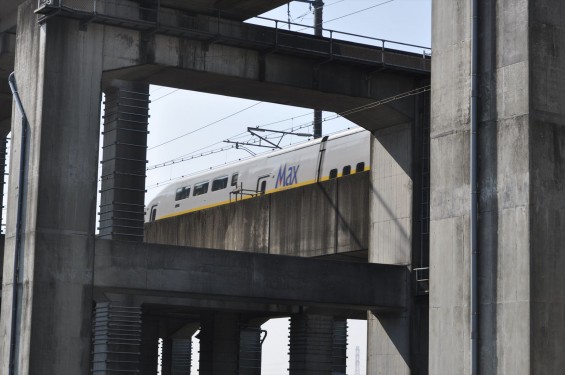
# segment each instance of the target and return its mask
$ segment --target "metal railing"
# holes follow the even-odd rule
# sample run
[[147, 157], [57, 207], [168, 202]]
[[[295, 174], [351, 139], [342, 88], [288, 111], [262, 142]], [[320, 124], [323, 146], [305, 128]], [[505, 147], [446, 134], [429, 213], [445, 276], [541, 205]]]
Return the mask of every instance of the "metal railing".
[[[330, 47], [334, 41], [345, 41], [372, 46], [382, 50], [391, 49], [407, 52], [420, 54], [424, 58], [430, 58], [432, 52], [431, 47], [422, 46], [418, 45], [400, 42], [384, 39], [358, 34], [339, 31], [331, 29], [321, 28], [323, 37], [329, 39]], [[298, 30], [287, 30], [291, 32], [298, 33], [306, 30], [309, 31], [303, 34], [313, 36], [315, 27], [313, 26], [296, 23], [259, 16], [252, 18], [263, 21], [268, 21], [261, 24], [267, 26], [269, 23], [274, 25], [273, 28], [279, 31], [280, 25], [293, 26], [299, 28]]]

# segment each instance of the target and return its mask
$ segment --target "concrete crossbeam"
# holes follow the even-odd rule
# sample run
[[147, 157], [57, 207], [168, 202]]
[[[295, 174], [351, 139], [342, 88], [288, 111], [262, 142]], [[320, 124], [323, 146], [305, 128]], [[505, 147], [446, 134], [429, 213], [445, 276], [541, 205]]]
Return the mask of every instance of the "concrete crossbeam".
[[218, 250], [110, 241], [97, 239], [95, 243], [94, 272], [94, 287], [133, 293], [149, 290], [154, 295], [183, 297], [198, 296], [216, 299], [236, 299], [242, 301], [271, 302], [317, 306], [342, 307], [363, 310], [402, 310], [405, 305], [405, 293], [408, 274], [404, 266], [338, 262], [326, 260]]

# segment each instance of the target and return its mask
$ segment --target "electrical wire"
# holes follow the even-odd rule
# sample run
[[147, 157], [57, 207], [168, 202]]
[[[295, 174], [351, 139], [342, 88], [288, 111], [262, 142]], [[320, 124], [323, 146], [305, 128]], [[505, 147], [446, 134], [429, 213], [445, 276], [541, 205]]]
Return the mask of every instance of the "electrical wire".
[[[354, 114], [370, 109], [395, 101], [412, 96], [421, 94], [431, 90], [431, 85], [427, 85], [422, 87], [402, 93], [377, 101], [349, 109], [328, 117], [322, 119], [323, 123]], [[160, 168], [166, 166], [198, 158], [234, 148], [232, 145], [227, 147], [221, 148], [209, 151], [193, 157], [189, 158], [190, 154], [183, 156], [187, 160], [179, 160], [181, 157], [170, 160], [147, 168], [147, 170]], [[311, 121], [309, 121], [292, 127], [285, 130], [299, 130], [311, 126]], [[183, 176], [159, 182], [147, 188], [152, 188], [161, 186], [166, 182], [175, 181], [186, 176]], [[277, 135], [264, 137], [268, 139], [277, 138], [278, 134]], [[210, 145], [206, 147], [198, 150], [199, 151], [203, 149], [211, 147]], [[233, 162], [236, 162], [245, 159], [239, 159]], [[263, 152], [257, 155], [265, 154]], [[214, 144], [222, 143], [223, 142], [218, 142]], [[213, 167], [205, 170], [213, 169]]]
[[324, 21], [316, 26], [321, 25], [327, 23], [347, 17], [366, 11], [374, 8], [380, 6], [384, 5], [388, 3], [394, 2], [396, 0], [390, 0], [383, 2], [366, 8], [347, 14], [342, 16], [325, 21]]
[[173, 138], [150, 148], [147, 150], [151, 150], [157, 148], [175, 141], [199, 131], [209, 127], [243, 112], [256, 106], [264, 102], [257, 102], [252, 105], [245, 108], [220, 119], [212, 122], [208, 124], [184, 134]]
[[[176, 89], [166, 94], [161, 96], [156, 99], [155, 99], [150, 102], [154, 103], [170, 95], [179, 91], [181, 89]], [[159, 89], [155, 90], [155, 91], [159, 91], [157, 90]]]

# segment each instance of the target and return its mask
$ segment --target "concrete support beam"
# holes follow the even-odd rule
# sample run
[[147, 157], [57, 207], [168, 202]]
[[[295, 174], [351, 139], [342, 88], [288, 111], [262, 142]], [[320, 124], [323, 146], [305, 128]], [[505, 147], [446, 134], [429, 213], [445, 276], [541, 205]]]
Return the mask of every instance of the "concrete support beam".
[[[80, 32], [78, 22], [60, 19], [50, 21], [48, 27], [39, 27], [33, 11], [38, 3], [28, 0], [20, 8], [18, 20], [18, 45], [16, 51], [16, 74], [20, 94], [30, 122], [30, 133], [25, 186], [18, 186], [17, 178], [10, 180], [2, 302], [0, 329], [0, 372], [7, 374], [10, 361], [10, 343], [15, 342], [15, 368], [17, 374], [88, 374], [91, 341], [92, 287], [93, 268], [99, 120], [100, 116], [100, 86], [102, 71], [102, 33], [99, 26], [93, 25], [90, 33]], [[14, 253], [16, 255], [16, 203], [18, 194], [25, 194], [23, 225], [23, 247], [18, 250], [21, 260], [19, 283], [13, 286]], [[13, 116], [13, 143], [10, 169], [15, 175], [21, 167], [19, 163], [21, 123], [19, 117]], [[12, 299], [14, 290], [18, 292], [17, 315], [12, 315]], [[16, 338], [11, 334], [12, 319], [16, 319]]]
[[[479, 295], [480, 299], [479, 364], [481, 374], [549, 374], [562, 372], [565, 365], [564, 349], [565, 335], [563, 312], [565, 301], [564, 283], [565, 205], [563, 198], [565, 182], [565, 91], [562, 84], [565, 73], [565, 55], [555, 49], [565, 43], [565, 6], [560, 0], [527, 0], [513, 1], [481, 1], [479, 41], [480, 78], [479, 132]], [[436, 0], [433, 7], [434, 72], [443, 72], [432, 76], [431, 211], [431, 257], [432, 263], [430, 305], [430, 374], [470, 373], [470, 302], [469, 195], [470, 79], [471, 9], [466, 1]]]
[[[108, 26], [106, 36], [108, 48], [105, 52], [105, 81], [109, 82], [114, 79], [151, 83], [166, 86], [291, 105], [322, 109], [339, 113], [419, 88], [420, 79], [429, 75], [429, 60], [415, 54], [411, 55], [394, 51], [385, 52], [386, 69], [381, 69], [380, 50], [359, 44], [354, 46], [347, 42], [334, 41], [333, 51], [342, 51], [331, 57], [329, 39], [306, 40], [304, 34], [276, 31], [272, 28], [253, 25], [194, 14], [171, 9], [167, 9], [161, 14], [158, 32], [149, 36], [137, 31]], [[383, 128], [405, 122], [412, 116], [410, 99], [402, 99], [361, 111], [352, 112], [346, 117], [355, 122], [365, 122], [369, 129]], [[355, 53], [362, 50], [362, 54], [348, 57], [347, 53]], [[288, 53], [277, 53], [278, 49], [285, 49]], [[119, 44], [121, 49], [119, 54], [114, 51]], [[230, 65], [219, 61], [232, 61]], [[345, 59], [346, 64], [336, 60]]]
[[339, 262], [324, 260], [230, 251], [120, 242], [96, 239], [96, 250], [94, 270], [94, 286], [104, 290], [117, 290], [135, 293], [151, 290], [153, 295], [170, 296], [206, 296], [213, 299], [237, 299], [241, 301], [270, 301], [280, 303], [343, 307], [349, 307], [354, 309], [399, 310], [404, 309], [407, 272], [404, 266]]

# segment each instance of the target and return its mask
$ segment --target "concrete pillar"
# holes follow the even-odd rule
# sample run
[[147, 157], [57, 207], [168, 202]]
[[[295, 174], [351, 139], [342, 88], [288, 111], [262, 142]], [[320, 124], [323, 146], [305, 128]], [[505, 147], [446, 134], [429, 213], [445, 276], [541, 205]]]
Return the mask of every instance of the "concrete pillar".
[[[18, 186], [18, 178], [11, 178], [9, 188], [4, 272], [0, 329], [0, 373], [7, 374], [10, 361], [10, 343], [15, 339], [16, 374], [88, 374], [91, 348], [92, 276], [96, 207], [96, 192], [102, 61], [103, 34], [101, 25], [90, 25], [87, 32], [80, 31], [79, 22], [53, 18], [40, 27], [34, 12], [38, 2], [29, 0], [24, 2], [19, 8], [15, 71], [21, 97], [29, 119], [30, 127], [25, 186]], [[16, 248], [16, 215], [18, 194], [25, 194], [23, 225], [23, 246], [19, 252], [21, 260], [19, 281], [14, 289], [13, 281], [14, 256]], [[20, 169], [19, 163], [21, 124], [20, 117], [13, 115], [13, 146], [11, 150], [10, 170], [15, 176]], [[12, 316], [12, 290], [18, 291], [17, 314]], [[12, 319], [16, 319], [16, 337], [11, 336]]]
[[[562, 83], [565, 76], [565, 56], [561, 48], [565, 42], [565, 5], [559, 0], [523, 0], [513, 1], [492, 0], [480, 2], [479, 141], [479, 295], [480, 299], [479, 364], [481, 374], [560, 374], [565, 366], [565, 326], [562, 321], [565, 302], [565, 257], [563, 251], [565, 243], [565, 105], [565, 91]], [[433, 5], [433, 71], [432, 78], [431, 209], [430, 374], [468, 374], [470, 361], [469, 282], [470, 259], [469, 246], [469, 137], [471, 10], [468, 1], [436, 0]]]
[[[185, 339], [169, 339], [165, 341], [170, 342], [171, 358], [170, 375], [190, 375], [191, 371], [192, 359], [192, 338], [187, 338]], [[163, 374], [167, 374], [164, 371]]]
[[239, 314], [217, 312], [204, 318], [201, 323], [201, 330], [198, 337], [200, 340], [200, 360], [199, 373], [203, 375], [226, 375], [238, 373], [238, 361], [240, 337], [239, 320]]
[[93, 349], [91, 368], [93, 374], [110, 375], [116, 373], [139, 373], [140, 363], [141, 321], [141, 308], [136, 308], [115, 306], [107, 302], [96, 304], [94, 313], [92, 335]]
[[335, 318], [333, 322], [333, 335], [332, 364], [332, 375], [346, 375], [347, 361], [348, 330], [347, 323], [347, 319], [343, 318]]
[[147, 143], [149, 111], [149, 85], [131, 82], [114, 81], [112, 87], [105, 90], [105, 104], [101, 185], [101, 192], [99, 236], [103, 238], [133, 241], [142, 241], [143, 237], [146, 155], [147, 151]]
[[141, 334], [140, 357], [140, 375], [154, 375], [157, 373], [158, 361], [158, 356], [160, 333], [159, 317], [148, 315], [144, 312], [142, 316]]
[[241, 328], [240, 335], [239, 366], [239, 370], [238, 374], [243, 375], [261, 375], [262, 350], [262, 344], [261, 340], [262, 332], [260, 325], [249, 325]]
[[[375, 263], [411, 265], [412, 261], [413, 235], [413, 211], [414, 187], [413, 176], [415, 171], [413, 145], [413, 123], [406, 123], [374, 132], [372, 146], [371, 179], [370, 212], [369, 261]], [[397, 314], [386, 314], [368, 313], [368, 352], [367, 374], [410, 374], [410, 316], [411, 306], [407, 311]]]
[[333, 362], [333, 318], [329, 316], [325, 316], [305, 314], [301, 314], [292, 316], [290, 322], [289, 359], [289, 375], [321, 374], [331, 375]]

